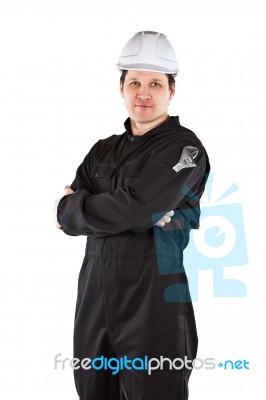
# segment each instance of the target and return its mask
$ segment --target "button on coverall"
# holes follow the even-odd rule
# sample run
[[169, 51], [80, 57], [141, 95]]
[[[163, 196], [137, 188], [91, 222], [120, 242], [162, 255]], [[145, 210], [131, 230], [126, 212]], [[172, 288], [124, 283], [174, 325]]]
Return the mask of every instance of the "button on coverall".
[[[207, 153], [195, 133], [180, 125], [178, 116], [170, 119], [141, 136], [133, 136], [128, 118], [125, 123], [126, 131], [121, 135], [114, 135], [98, 141], [92, 148], [78, 169], [71, 187], [75, 193], [63, 197], [59, 203], [57, 217], [62, 229], [67, 235], [87, 235], [86, 252], [79, 276], [74, 331], [74, 357], [80, 360], [100, 357], [121, 359], [126, 356], [128, 360], [150, 358], [195, 359], [197, 350], [197, 333], [192, 304], [183, 263], [183, 251], [188, 242], [190, 228], [197, 229], [199, 225], [199, 200], [204, 190], [206, 179], [210, 169]], [[170, 363], [164, 362], [162, 369], [158, 368], [148, 373], [147, 369], [121, 367], [118, 374], [109, 368], [93, 369], [78, 368], [74, 370], [76, 388], [81, 400], [188, 400], [188, 380], [191, 372], [189, 368], [171, 368]], [[183, 169], [177, 172], [172, 168], [178, 163], [182, 150], [185, 146], [192, 146], [198, 149], [194, 167]], [[154, 225], [169, 210], [175, 211], [172, 221], [163, 228]]]

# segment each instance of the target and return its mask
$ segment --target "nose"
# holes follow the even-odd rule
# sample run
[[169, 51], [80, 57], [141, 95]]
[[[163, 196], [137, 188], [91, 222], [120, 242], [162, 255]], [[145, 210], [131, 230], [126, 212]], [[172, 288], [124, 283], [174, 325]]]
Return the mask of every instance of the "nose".
[[149, 92], [148, 87], [146, 87], [142, 85], [139, 89], [138, 95], [138, 99], [143, 100], [151, 99], [151, 96]]

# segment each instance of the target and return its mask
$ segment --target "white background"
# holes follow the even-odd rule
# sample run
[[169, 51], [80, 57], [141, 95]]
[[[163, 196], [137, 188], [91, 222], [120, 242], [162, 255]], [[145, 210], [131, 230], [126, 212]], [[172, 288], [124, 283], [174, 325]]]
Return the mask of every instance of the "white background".
[[157, 30], [166, 34], [176, 49], [180, 71], [177, 81], [175, 98], [170, 107], [170, 114], [180, 116], [181, 124], [195, 131], [207, 148], [215, 177], [216, 199], [235, 181], [240, 189], [228, 202], [239, 201], [243, 209], [249, 260], [248, 265], [226, 269], [226, 276], [242, 280], [248, 286], [248, 296], [243, 298], [214, 298], [212, 294], [212, 271], [200, 272], [200, 297], [195, 307], [199, 338], [199, 357], [214, 357], [218, 360], [245, 359], [250, 362], [250, 370], [194, 370], [190, 382], [190, 400], [251, 399], [265, 398], [264, 371], [265, 329], [261, 326], [264, 318], [265, 266], [265, 207], [264, 149], [263, 138], [265, 131], [265, 2], [257, 0], [226, 1], [204, 0], [149, 1], [33, 0], [0, 0], [0, 103], [1, 245], [0, 296], [1, 318], [0, 395], [2, 399], [26, 399], [30, 400], [77, 399], [71, 370], [54, 370], [53, 361], [55, 354], [62, 353], [64, 357], [72, 357], [72, 333], [78, 274], [84, 253], [85, 237], [68, 237], [54, 228], [52, 213], [54, 200], [62, 194], [64, 185], [72, 182], [77, 167], [96, 140], [124, 130], [123, 123], [127, 115], [118, 91], [119, 74], [114, 65], [123, 45], [138, 30]]

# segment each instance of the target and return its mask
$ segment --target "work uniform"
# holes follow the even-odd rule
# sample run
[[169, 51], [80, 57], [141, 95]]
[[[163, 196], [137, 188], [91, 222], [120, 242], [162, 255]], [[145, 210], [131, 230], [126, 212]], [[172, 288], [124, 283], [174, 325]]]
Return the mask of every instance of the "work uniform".
[[[183, 251], [189, 241], [189, 230], [199, 226], [199, 200], [204, 190], [206, 179], [210, 168], [207, 154], [201, 142], [193, 132], [180, 125], [178, 116], [171, 118], [141, 136], [133, 136], [129, 118], [125, 123], [126, 131], [121, 135], [113, 135], [96, 143], [77, 170], [75, 179], [71, 186], [75, 192], [62, 198], [58, 206], [57, 217], [63, 231], [70, 235], [86, 235], [87, 239], [85, 255], [79, 277], [74, 332], [74, 356], [80, 360], [87, 358], [92, 359], [99, 357], [137, 359], [166, 357], [170, 359], [195, 359], [197, 350], [197, 334], [192, 303], [190, 298], [186, 274], [183, 265]], [[184, 368], [171, 368], [166, 361], [163, 369], [158, 369], [149, 374], [145, 369], [121, 368], [118, 374], [113, 374], [109, 368], [99, 370], [79, 368], [75, 370], [75, 384], [81, 400], [186, 400], [188, 396], [188, 380], [192, 369]], [[173, 167], [179, 162], [182, 151], [186, 146], [197, 149], [194, 166], [176, 171]], [[172, 221], [163, 228], [154, 225], [169, 210], [175, 211]]]

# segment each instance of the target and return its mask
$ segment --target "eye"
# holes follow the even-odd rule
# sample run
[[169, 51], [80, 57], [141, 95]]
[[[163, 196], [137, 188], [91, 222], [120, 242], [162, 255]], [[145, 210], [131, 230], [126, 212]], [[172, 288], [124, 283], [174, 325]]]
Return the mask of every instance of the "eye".
[[137, 86], [140, 84], [138, 81], [132, 81], [130, 84], [130, 85]]
[[161, 85], [161, 84], [157, 82], [153, 82], [152, 81], [151, 86], [156, 87], [162, 86]]

